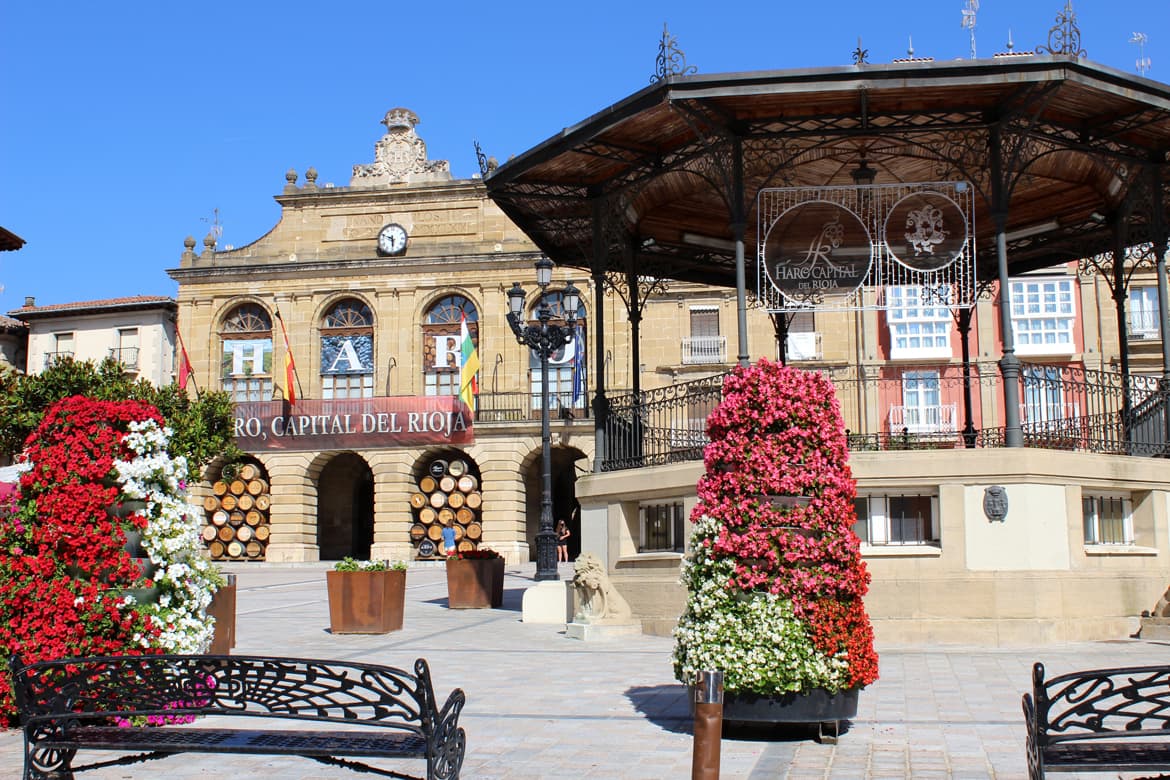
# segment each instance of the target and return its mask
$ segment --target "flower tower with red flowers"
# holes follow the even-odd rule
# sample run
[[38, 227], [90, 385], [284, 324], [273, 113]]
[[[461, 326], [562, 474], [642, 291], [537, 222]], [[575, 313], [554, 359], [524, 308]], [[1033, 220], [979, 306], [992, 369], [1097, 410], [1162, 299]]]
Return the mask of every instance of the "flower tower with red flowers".
[[[778, 697], [817, 693], [831, 697], [844, 692], [854, 692], [878, 679], [878, 667], [871, 626], [862, 601], [870, 579], [853, 532], [855, 485], [849, 467], [844, 427], [833, 385], [822, 375], [763, 360], [754, 366], [738, 368], [724, 383], [722, 401], [708, 419], [709, 444], [704, 456], [706, 471], [698, 484], [698, 503], [692, 515], [694, 529], [681, 580], [688, 590], [687, 606], [675, 631], [674, 669], [677, 679], [690, 686], [702, 670], [722, 670], [727, 696]], [[830, 720], [821, 710], [811, 720]]]

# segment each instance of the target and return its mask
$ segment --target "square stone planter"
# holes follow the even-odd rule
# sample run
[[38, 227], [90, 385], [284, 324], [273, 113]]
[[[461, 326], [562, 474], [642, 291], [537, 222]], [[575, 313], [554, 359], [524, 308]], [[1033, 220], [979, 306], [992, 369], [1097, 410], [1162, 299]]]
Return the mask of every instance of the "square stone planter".
[[331, 633], [335, 634], [358, 633], [380, 634], [402, 629], [403, 620], [406, 570], [388, 570], [384, 571], [327, 571], [327, 583]]
[[502, 604], [504, 565], [504, 558], [486, 559], [464, 559], [448, 558], [446, 566], [449, 608], [456, 609], [483, 608], [499, 608]]

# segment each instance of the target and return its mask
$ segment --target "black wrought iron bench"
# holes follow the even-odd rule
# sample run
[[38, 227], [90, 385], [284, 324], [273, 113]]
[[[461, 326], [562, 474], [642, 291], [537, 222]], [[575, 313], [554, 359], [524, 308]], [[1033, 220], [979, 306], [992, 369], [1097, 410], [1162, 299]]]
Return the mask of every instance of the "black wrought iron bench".
[[[466, 700], [462, 690], [455, 689], [440, 710], [425, 659], [416, 660], [413, 673], [385, 666], [308, 659], [205, 655], [154, 655], [78, 658], [28, 664], [12, 658], [13, 688], [25, 739], [25, 780], [71, 780], [74, 772], [194, 752], [304, 756], [317, 761], [396, 778], [413, 776], [352, 760], [356, 758], [424, 759], [427, 780], [457, 780], [465, 754], [465, 731], [456, 723]], [[71, 766], [78, 751], [115, 751], [132, 754], [82, 766]], [[318, 723], [315, 728], [294, 728], [272, 722], [273, 718]], [[239, 728], [223, 726], [221, 716], [244, 716]], [[212, 722], [189, 725], [194, 716], [215, 716]], [[149, 720], [163, 725], [133, 725]]]
[[1170, 771], [1170, 666], [1132, 667], [1078, 671], [1044, 680], [1044, 666], [1037, 662], [1033, 668], [1033, 693], [1024, 695], [1022, 704], [1027, 728], [1026, 741], [1029, 775], [1032, 780], [1043, 778], [1046, 772], [1151, 771]]

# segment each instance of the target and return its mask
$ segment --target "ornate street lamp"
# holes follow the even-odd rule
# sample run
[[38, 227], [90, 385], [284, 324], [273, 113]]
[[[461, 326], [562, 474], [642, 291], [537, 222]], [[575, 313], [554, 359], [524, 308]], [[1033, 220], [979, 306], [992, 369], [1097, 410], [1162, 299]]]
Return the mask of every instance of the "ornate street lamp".
[[519, 343], [529, 347], [537, 352], [541, 365], [541, 408], [542, 484], [541, 512], [538, 532], [536, 536], [537, 560], [536, 580], [557, 580], [556, 543], [552, 513], [551, 449], [548, 364], [550, 358], [559, 348], [573, 341], [580, 293], [569, 281], [562, 293], [562, 304], [566, 324], [550, 324], [552, 312], [546, 298], [547, 288], [550, 283], [553, 263], [543, 255], [535, 264], [540, 301], [537, 311], [539, 326], [525, 324], [524, 319], [525, 292], [517, 281], [507, 293], [509, 308], [507, 320]]

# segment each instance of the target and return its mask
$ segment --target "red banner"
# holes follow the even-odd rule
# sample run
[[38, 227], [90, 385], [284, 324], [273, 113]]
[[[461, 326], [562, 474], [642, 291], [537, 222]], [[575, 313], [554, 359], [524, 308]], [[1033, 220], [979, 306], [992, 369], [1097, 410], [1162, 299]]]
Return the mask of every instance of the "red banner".
[[437, 444], [467, 444], [473, 442], [472, 416], [466, 405], [456, 396], [428, 397], [402, 397], [326, 400], [299, 400], [294, 407], [282, 401], [236, 403], [234, 410], [234, 433], [237, 445], [245, 451], [349, 449]]

